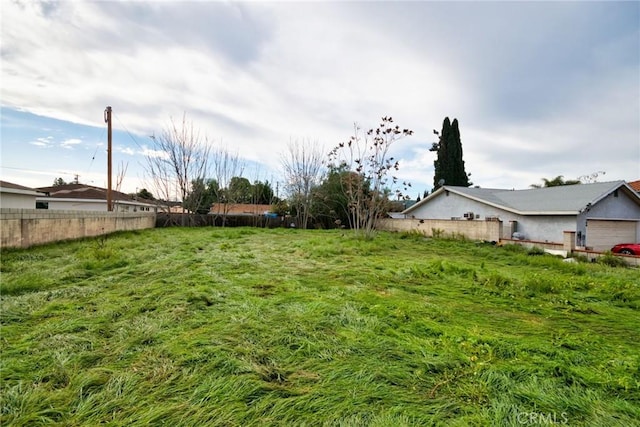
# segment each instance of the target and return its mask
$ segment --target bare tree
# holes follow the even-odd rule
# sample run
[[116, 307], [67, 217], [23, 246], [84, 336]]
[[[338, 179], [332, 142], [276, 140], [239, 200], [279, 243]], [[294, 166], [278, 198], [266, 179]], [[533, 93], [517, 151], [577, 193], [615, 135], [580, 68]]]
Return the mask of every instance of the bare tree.
[[[413, 131], [394, 126], [392, 117], [383, 117], [380, 123], [376, 129], [370, 129], [362, 135], [361, 129], [354, 124], [354, 134], [348, 142], [339, 144], [329, 154], [330, 167], [340, 167], [349, 171], [341, 182], [347, 201], [350, 225], [357, 233], [362, 233], [366, 237], [373, 237], [377, 220], [384, 214], [389, 202], [388, 196], [392, 190], [389, 186], [397, 184], [398, 179], [392, 175], [390, 182], [388, 173], [399, 170], [399, 162], [389, 155], [389, 149], [397, 140], [413, 134]], [[398, 199], [403, 196], [401, 189], [395, 188], [395, 195]], [[412, 185], [407, 182], [402, 182], [404, 191]]]
[[193, 122], [187, 121], [186, 113], [182, 116], [182, 121], [177, 123], [172, 118], [168, 125], [159, 136], [151, 136], [152, 146], [147, 152], [146, 159], [146, 172], [157, 197], [168, 201], [177, 199], [184, 202], [191, 191], [192, 182], [205, 179], [208, 169], [211, 146], [206, 136], [201, 136], [199, 131], [194, 127]]
[[598, 171], [578, 177], [578, 180], [583, 183], [593, 183], [597, 182], [599, 176], [601, 175], [605, 175], [607, 173], [604, 171]]
[[213, 213], [217, 216], [222, 216], [222, 225], [225, 226], [227, 215], [232, 203], [235, 203], [228, 191], [233, 178], [243, 175], [245, 164], [240, 158], [237, 152], [233, 153], [226, 148], [220, 148], [214, 151], [212, 158], [214, 177], [218, 185], [218, 194], [216, 194], [217, 206]]
[[121, 190], [122, 183], [127, 171], [128, 167], [128, 162], [125, 164], [121, 162], [118, 168], [116, 180], [115, 191], [116, 191], [120, 192]]
[[285, 188], [289, 195], [290, 201], [290, 205], [295, 208], [297, 214], [298, 224], [305, 230], [312, 215], [313, 204], [314, 200], [313, 195], [313, 190], [320, 182], [323, 166], [323, 156], [318, 142], [302, 141], [289, 141], [286, 153], [281, 157], [281, 164], [284, 172], [285, 182]]

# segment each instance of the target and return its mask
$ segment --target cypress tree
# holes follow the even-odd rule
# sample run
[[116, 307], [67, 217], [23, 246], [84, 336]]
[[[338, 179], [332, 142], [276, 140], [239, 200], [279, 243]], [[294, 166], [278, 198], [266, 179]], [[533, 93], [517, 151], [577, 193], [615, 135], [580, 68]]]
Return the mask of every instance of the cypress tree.
[[440, 134], [439, 142], [433, 144], [431, 151], [437, 151], [437, 157], [434, 163], [434, 185], [433, 192], [441, 186], [439, 183], [448, 181], [447, 178], [448, 162], [449, 158], [447, 154], [448, 148], [447, 140], [448, 140], [451, 128], [451, 124], [449, 118], [445, 117]]
[[470, 186], [469, 176], [465, 171], [462, 146], [461, 142], [458, 119], [454, 119], [452, 123], [447, 116], [443, 122], [442, 130], [440, 134], [440, 138], [438, 143], [434, 143], [430, 151], [437, 151], [437, 158], [434, 162], [434, 191], [443, 185], [461, 186], [468, 187]]

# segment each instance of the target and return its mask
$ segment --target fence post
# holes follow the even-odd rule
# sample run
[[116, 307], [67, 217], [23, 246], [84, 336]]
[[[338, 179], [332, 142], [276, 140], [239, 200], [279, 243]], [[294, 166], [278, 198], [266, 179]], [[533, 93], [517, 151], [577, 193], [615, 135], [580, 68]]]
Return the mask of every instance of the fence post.
[[563, 250], [570, 254], [571, 253], [575, 250], [575, 240], [576, 232], [574, 231], [564, 231], [563, 234]]

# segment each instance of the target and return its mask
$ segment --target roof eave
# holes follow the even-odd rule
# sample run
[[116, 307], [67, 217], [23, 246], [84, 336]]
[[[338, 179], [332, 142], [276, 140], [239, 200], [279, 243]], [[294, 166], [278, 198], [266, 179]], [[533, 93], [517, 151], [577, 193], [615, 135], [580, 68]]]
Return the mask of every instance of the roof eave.
[[63, 198], [55, 197], [46, 196], [42, 197], [37, 197], [36, 200], [39, 201], [45, 202], [45, 201], [68, 202], [78, 202], [99, 203], [106, 203], [106, 200], [96, 199], [91, 199], [69, 198]]
[[444, 186], [438, 189], [438, 190], [419, 202], [402, 212], [405, 215], [415, 208], [425, 203], [443, 192], [447, 191], [452, 192], [460, 196], [477, 202], [483, 204], [504, 210], [515, 213], [519, 213], [518, 211], [510, 207], [490, 202], [484, 199], [477, 197], [471, 196], [463, 192], [457, 191], [455, 188]]
[[42, 193], [32, 190], [26, 190], [16, 189], [5, 187], [0, 187], [0, 191], [3, 193], [7, 193], [24, 195], [33, 196], [44, 196], [44, 193]]
[[425, 198], [418, 202], [401, 212], [401, 214], [407, 215], [409, 213], [413, 210], [422, 205], [428, 201], [436, 197], [440, 194], [445, 191], [445, 187], [441, 187], [429, 195]]
[[529, 212], [517, 212], [521, 215], [526, 216], [531, 216], [535, 215], [536, 216], [576, 216], [581, 212], [577, 211], [533, 211]]
[[597, 197], [592, 200], [586, 205], [581, 209], [584, 210], [599, 202], [608, 196], [614, 191], [622, 187], [626, 187], [631, 193], [635, 193], [628, 185], [625, 181], [615, 181], [613, 185], [606, 191], [602, 193]]
[[[62, 202], [85, 203], [102, 203], [106, 204], [108, 202], [103, 199], [90, 199], [68, 198], [59, 198], [47, 196], [43, 196], [39, 197], [36, 197], [36, 200], [42, 202]], [[151, 207], [156, 207], [159, 205], [150, 204], [141, 202], [124, 200], [115, 200], [111, 201], [115, 204], [128, 205]]]

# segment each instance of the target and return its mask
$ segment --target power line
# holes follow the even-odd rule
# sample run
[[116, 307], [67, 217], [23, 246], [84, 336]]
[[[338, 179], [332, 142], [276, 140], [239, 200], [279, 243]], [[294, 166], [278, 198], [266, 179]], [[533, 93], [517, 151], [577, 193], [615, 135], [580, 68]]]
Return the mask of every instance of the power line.
[[116, 118], [117, 119], [119, 124], [124, 128], [126, 132], [132, 140], [140, 150], [143, 150], [143, 147], [142, 147], [131, 133], [124, 124], [119, 118], [119, 117], [117, 114], [113, 113], [113, 114]]
[[87, 170], [87, 174], [89, 172], [92, 165], [95, 159], [95, 157], [99, 148], [99, 143], [98, 145], [97, 143], [96, 148], [91, 159], [90, 164]]
[[76, 174], [74, 172], [62, 171], [58, 171], [30, 169], [13, 167], [5, 166], [1, 166], [0, 164], [0, 168], [4, 169], [8, 169], [21, 171], [44, 175], [45, 174], [53, 174], [70, 175], [72, 176]]
[[[99, 142], [96, 144], [96, 148], [91, 159], [89, 166], [87, 169], [87, 174], [89, 173], [95, 159], [95, 157], [100, 146], [101, 142]], [[102, 132], [100, 136], [99, 141], [102, 141], [106, 128], [103, 127]]]

